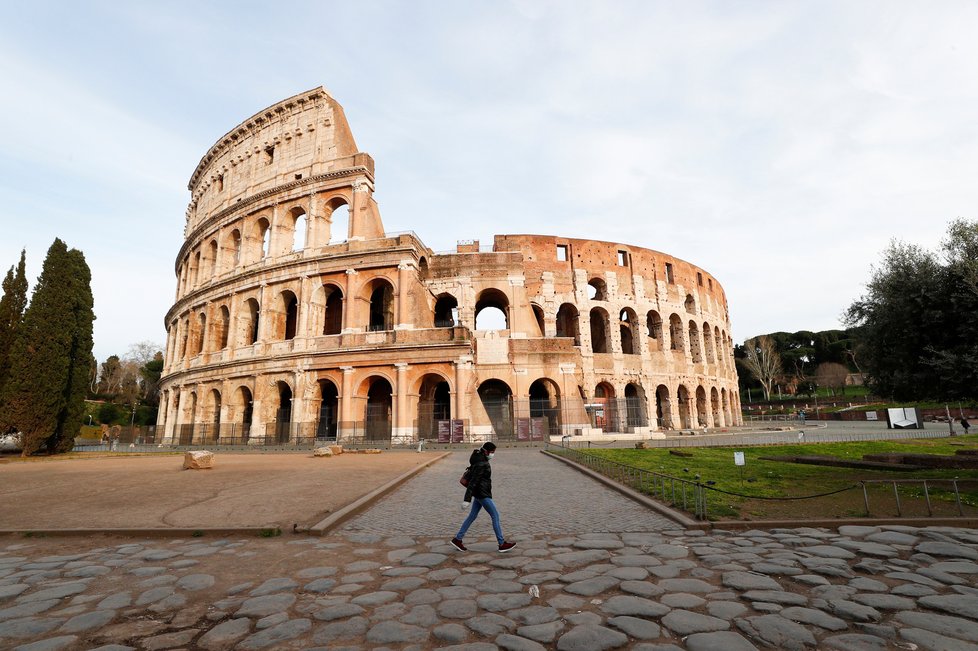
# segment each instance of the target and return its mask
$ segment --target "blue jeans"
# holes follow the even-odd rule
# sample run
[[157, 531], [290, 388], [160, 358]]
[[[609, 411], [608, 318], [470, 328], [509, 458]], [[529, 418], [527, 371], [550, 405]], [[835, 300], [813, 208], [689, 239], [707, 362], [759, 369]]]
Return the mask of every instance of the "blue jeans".
[[491, 518], [493, 528], [498, 544], [502, 545], [505, 541], [502, 531], [499, 518], [499, 514], [491, 498], [473, 498], [472, 506], [468, 515], [461, 527], [456, 536], [457, 540], [462, 540], [468, 529], [478, 516], [480, 510], [484, 508]]

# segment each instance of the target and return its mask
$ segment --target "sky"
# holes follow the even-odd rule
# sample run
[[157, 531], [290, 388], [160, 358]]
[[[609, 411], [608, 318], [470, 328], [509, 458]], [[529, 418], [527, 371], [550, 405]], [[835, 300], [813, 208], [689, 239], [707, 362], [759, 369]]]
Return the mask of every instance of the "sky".
[[620, 242], [670, 253], [710, 271], [727, 291], [734, 341], [769, 332], [836, 328], [892, 238], [935, 249], [952, 218], [976, 219], [978, 199], [978, 2], [881, 2], [452, 1], [268, 2], [83, 2], [4, 2], [0, 26], [0, 274], [26, 249], [31, 288], [54, 237], [84, 252], [93, 274], [96, 359], [126, 352], [134, 342], [165, 342], [163, 318], [175, 296], [175, 260], [182, 238], [190, 175], [211, 144], [241, 121], [284, 98], [323, 85], [344, 108], [359, 147], [376, 159], [376, 196], [387, 232], [414, 230], [433, 250], [452, 250], [459, 239], [491, 240], [496, 233], [534, 233]]

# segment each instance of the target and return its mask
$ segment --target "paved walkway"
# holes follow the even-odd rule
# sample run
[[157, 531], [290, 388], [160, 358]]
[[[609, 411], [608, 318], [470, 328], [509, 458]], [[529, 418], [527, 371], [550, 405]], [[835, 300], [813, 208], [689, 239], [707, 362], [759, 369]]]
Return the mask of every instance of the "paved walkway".
[[[674, 523], [595, 481], [586, 479], [581, 473], [535, 449], [498, 449], [493, 461], [493, 499], [500, 511], [504, 535], [524, 534], [539, 535], [580, 533], [657, 531], [677, 528]], [[391, 535], [452, 537], [469, 511], [461, 509], [465, 489], [457, 483], [467, 465], [471, 451], [458, 451], [424, 471], [365, 513], [347, 523], [341, 531]], [[468, 539], [493, 539], [490, 519], [482, 512], [467, 534]]]
[[[466, 538], [471, 551], [460, 553], [445, 542], [461, 518], [456, 478], [465, 462], [452, 459], [331, 537], [307, 537], [152, 540], [116, 538], [58, 539], [0, 538], [0, 648], [21, 651], [163, 649], [407, 649], [600, 651], [608, 648], [641, 651], [736, 651], [765, 648], [858, 650], [911, 649], [949, 651], [978, 649], [978, 530], [945, 527], [848, 527], [705, 532], [649, 526], [647, 531], [629, 531], [636, 518], [615, 494], [578, 475], [566, 475], [575, 491], [561, 490], [566, 470], [540, 454], [503, 451], [494, 462], [497, 481], [518, 494], [499, 494], [505, 523], [519, 547], [500, 555], [487, 526]], [[547, 493], [531, 501], [525, 481], [538, 481]], [[527, 463], [533, 479], [515, 480], [510, 474]], [[571, 533], [561, 530], [596, 523], [613, 532], [587, 529]], [[444, 497], [431, 497], [431, 486], [445, 483]], [[439, 513], [418, 527], [410, 519]], [[448, 529], [448, 534], [428, 535], [431, 528]]]

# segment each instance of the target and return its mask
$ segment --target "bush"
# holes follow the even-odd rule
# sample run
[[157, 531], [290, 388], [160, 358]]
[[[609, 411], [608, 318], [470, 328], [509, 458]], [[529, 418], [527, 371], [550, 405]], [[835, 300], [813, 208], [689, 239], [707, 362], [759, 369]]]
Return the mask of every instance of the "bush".
[[123, 424], [126, 420], [126, 414], [122, 407], [113, 403], [103, 403], [99, 408], [97, 418], [100, 423], [105, 424]]

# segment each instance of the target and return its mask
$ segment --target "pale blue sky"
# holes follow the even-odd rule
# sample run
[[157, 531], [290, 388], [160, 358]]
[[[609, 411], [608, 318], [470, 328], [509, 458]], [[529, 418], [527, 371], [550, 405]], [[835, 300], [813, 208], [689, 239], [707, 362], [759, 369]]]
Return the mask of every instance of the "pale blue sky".
[[0, 11], [0, 207], [0, 274], [27, 248], [32, 287], [47, 248], [55, 236], [84, 251], [92, 268], [97, 313], [95, 354], [101, 360], [141, 340], [164, 341], [163, 317], [175, 294], [174, 259], [181, 242], [189, 176], [210, 144], [245, 118], [285, 97], [323, 84], [344, 107], [359, 146], [377, 160], [377, 197], [387, 231], [414, 230], [435, 250], [450, 249], [459, 238], [491, 242], [492, 234], [529, 232], [618, 241], [668, 252], [705, 267], [728, 291], [735, 340], [769, 331], [835, 328], [891, 236], [933, 247], [953, 217], [975, 218], [978, 195], [978, 4], [970, 2], [491, 2], [4, 2]]

